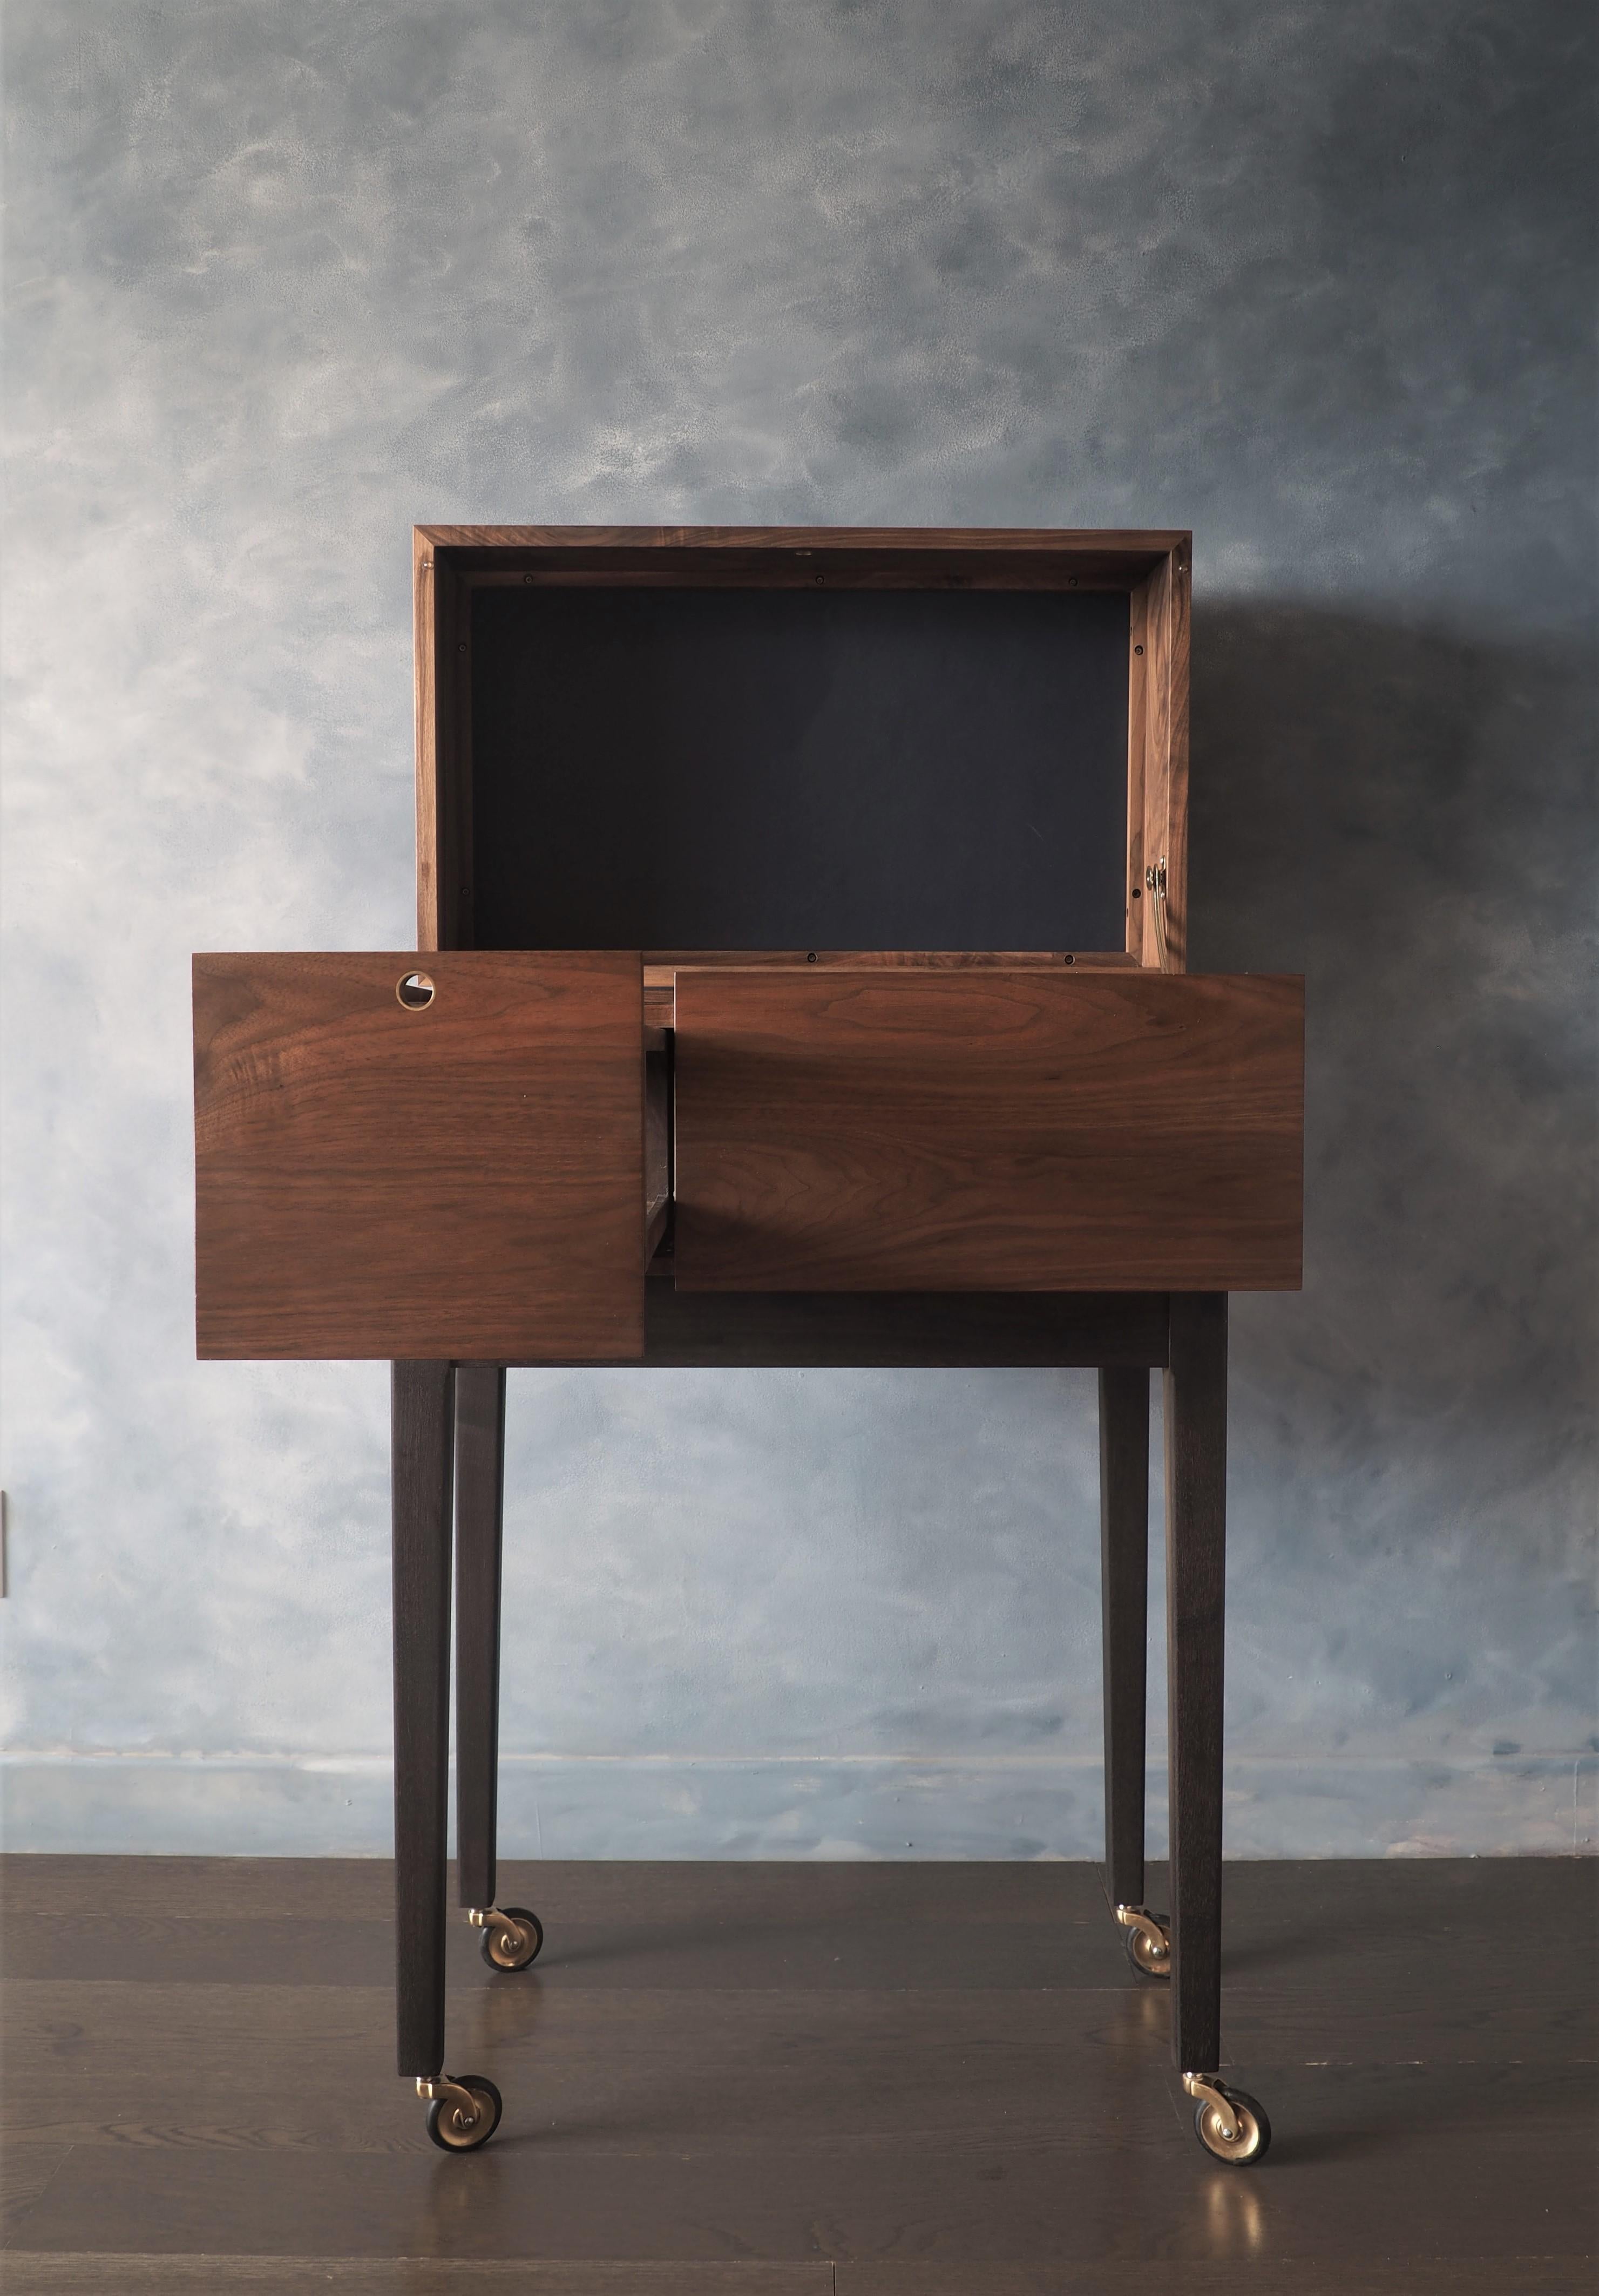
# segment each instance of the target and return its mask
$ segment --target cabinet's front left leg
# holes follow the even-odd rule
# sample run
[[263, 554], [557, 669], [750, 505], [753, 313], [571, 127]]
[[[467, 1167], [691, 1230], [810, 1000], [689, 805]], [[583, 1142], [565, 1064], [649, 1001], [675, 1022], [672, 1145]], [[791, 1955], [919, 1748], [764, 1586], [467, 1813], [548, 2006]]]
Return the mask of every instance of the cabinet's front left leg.
[[502, 2111], [498, 2090], [484, 2077], [444, 2075], [446, 1875], [449, 1725], [450, 1608], [454, 1372], [448, 1362], [396, 1362], [391, 1368], [391, 1440], [398, 2065], [429, 2103], [428, 2132], [443, 2150], [473, 2150], [493, 2134]]
[[1224, 1636], [1228, 1303], [1225, 1294], [1173, 1295], [1170, 1303], [1170, 1345], [1164, 1391], [1167, 1510], [1170, 1871], [1173, 1963], [1173, 2054], [1185, 2088], [1196, 2101], [1196, 2132], [1208, 2152], [1240, 2166], [1263, 2157], [1270, 2138], [1269, 2122], [1256, 2102], [1220, 2083], [1220, 1932], [1222, 1874]]
[[450, 1591], [454, 1372], [447, 1362], [395, 1362], [391, 1373], [395, 1827], [398, 2069], [401, 2074], [431, 2079], [442, 2067], [444, 2049], [444, 1950], [449, 1735]]
[[501, 1365], [461, 1364], [455, 1373], [456, 1738], [459, 1901], [482, 1935], [483, 1958], [501, 1972], [525, 1969], [537, 1956], [544, 1939], [541, 1923], [529, 1908], [496, 1906], [496, 1815], [506, 1372]]

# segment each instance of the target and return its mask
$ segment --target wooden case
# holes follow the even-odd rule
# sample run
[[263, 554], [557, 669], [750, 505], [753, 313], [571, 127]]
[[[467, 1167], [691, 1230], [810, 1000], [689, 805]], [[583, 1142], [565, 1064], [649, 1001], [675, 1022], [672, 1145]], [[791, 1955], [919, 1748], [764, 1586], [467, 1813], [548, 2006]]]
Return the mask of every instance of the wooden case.
[[1190, 537], [1186, 533], [978, 529], [439, 528], [414, 529], [419, 947], [638, 945], [658, 991], [678, 960], [836, 960], [912, 952], [1185, 969], [1186, 941]]
[[1119, 1331], [1111, 1295], [1293, 1287], [1300, 1279], [1303, 988], [1284, 978], [1185, 978], [1189, 537], [1184, 533], [419, 528], [415, 534], [418, 939], [438, 988], [425, 1013], [396, 1001], [403, 955], [196, 960], [197, 1261], [201, 1352], [210, 1355], [371, 1355], [518, 1362], [669, 1360], [957, 1358], [963, 1347], [1057, 1360], [1086, 1343], [1066, 1308], [994, 1312], [965, 1302], [1076, 1293]]

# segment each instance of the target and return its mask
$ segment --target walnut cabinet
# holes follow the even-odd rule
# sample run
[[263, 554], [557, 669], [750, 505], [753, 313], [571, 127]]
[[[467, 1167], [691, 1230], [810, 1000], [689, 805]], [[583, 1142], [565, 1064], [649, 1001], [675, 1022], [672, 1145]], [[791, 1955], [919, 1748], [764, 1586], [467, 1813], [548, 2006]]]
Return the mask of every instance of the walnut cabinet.
[[[492, 2080], [444, 2073], [442, 1939], [452, 1570], [455, 1586], [461, 1888], [490, 1960], [509, 1977], [539, 1951], [537, 1915], [494, 1903], [504, 1375], [514, 1365], [1042, 1362], [1100, 1372], [1106, 1666], [1107, 1892], [1136, 1973], [1174, 1987], [1173, 2046], [1209, 2152], [1240, 2164], [1265, 2152], [1265, 2112], [1220, 2080], [1221, 1672], [1227, 1294], [1300, 1283], [1303, 984], [1282, 974], [1209, 975], [1188, 969], [1189, 536], [1177, 532], [424, 527], [414, 531], [417, 948], [370, 954], [209, 954], [194, 959], [198, 1349], [205, 1357], [381, 1357], [393, 1363], [400, 2064], [422, 2087], [436, 2142], [472, 2150], [499, 2117]], [[1144, 1904], [1144, 1710], [1149, 1370], [1166, 1377], [1173, 1906]]]

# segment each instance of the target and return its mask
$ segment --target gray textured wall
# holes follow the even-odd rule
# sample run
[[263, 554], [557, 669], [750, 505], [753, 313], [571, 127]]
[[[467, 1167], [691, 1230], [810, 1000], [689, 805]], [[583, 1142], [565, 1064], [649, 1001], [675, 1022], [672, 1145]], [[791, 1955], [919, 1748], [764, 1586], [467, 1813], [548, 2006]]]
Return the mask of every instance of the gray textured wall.
[[[1194, 530], [1195, 962], [1306, 970], [1311, 1015], [1307, 1290], [1236, 1310], [1228, 1825], [1235, 1853], [1572, 1848], [1595, 1836], [1590, 669], [1593, 603], [1591, 23], [1583, 0], [1124, 0], [1121, 5], [477, 0], [12, 0], [5, 52], [11, 120], [6, 1435], [12, 1575], [0, 1619], [13, 1846], [381, 1849], [387, 1841], [386, 1383], [381, 1367], [198, 1366], [192, 1361], [186, 966], [192, 947], [405, 947], [411, 922], [408, 527], [416, 519], [1191, 524]], [[505, 1794], [511, 1845], [556, 1853], [1093, 1854], [1099, 1817], [1092, 1382], [1078, 1374], [609, 1374], [512, 1381]]]

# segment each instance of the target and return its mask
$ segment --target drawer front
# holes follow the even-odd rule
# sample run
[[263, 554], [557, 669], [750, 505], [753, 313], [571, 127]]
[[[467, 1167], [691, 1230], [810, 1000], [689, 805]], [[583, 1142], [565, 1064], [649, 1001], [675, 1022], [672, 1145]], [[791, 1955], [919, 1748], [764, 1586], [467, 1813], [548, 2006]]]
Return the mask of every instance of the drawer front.
[[1304, 984], [1298, 978], [1025, 971], [782, 974], [681, 969], [676, 980], [675, 1276], [680, 1289], [710, 1291], [1281, 1290], [1301, 1283]]
[[[634, 1361], [642, 1358], [644, 1201], [641, 959], [636, 952], [472, 953], [196, 955], [194, 960], [197, 1337], [201, 1357], [429, 1358], [529, 1362]], [[399, 982], [419, 971], [433, 984], [428, 1002], [402, 1003]]]

